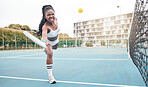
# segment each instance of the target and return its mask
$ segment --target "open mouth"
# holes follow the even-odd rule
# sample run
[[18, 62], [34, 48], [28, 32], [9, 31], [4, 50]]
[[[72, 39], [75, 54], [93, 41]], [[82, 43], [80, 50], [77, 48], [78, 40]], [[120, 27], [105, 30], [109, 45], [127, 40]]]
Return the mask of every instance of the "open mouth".
[[54, 19], [52, 18], [48, 19], [51, 21], [54, 21]]

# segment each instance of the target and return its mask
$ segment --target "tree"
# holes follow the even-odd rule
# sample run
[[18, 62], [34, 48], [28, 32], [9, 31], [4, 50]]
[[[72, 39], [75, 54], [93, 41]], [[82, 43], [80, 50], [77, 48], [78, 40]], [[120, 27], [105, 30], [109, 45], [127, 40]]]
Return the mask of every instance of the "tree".
[[114, 41], [117, 43], [120, 43], [120, 41], [118, 40]]
[[105, 41], [103, 40], [101, 40], [100, 43], [102, 46], [105, 46]]
[[0, 46], [2, 46], [2, 38], [3, 40], [2, 33], [2, 28], [0, 28]]
[[11, 24], [7, 27], [9, 28], [16, 29], [14, 28], [15, 24]]
[[15, 24], [15, 29], [21, 30], [22, 25], [18, 24]]
[[68, 34], [59, 33], [58, 36], [59, 34], [59, 39], [64, 39], [71, 38], [71, 36], [70, 38]]
[[7, 25], [5, 28], [8, 28], [20, 30], [25, 30], [30, 31], [31, 29], [28, 25], [24, 25], [16, 24], [11, 24], [7, 27]]
[[21, 30], [22, 25], [18, 24], [11, 24], [7, 27], [13, 29]]
[[91, 42], [87, 42], [84, 44], [88, 47], [93, 47], [93, 44]]
[[27, 30], [30, 31], [31, 29], [28, 25], [24, 25], [20, 28], [23, 30]]

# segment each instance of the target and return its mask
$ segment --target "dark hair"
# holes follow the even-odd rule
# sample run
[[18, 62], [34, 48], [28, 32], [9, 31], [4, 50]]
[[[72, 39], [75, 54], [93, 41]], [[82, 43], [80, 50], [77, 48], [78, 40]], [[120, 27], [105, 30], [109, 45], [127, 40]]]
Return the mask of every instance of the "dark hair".
[[42, 13], [43, 15], [41, 21], [39, 25], [39, 30], [37, 34], [40, 35], [42, 35], [42, 28], [44, 24], [47, 20], [45, 18], [45, 12], [48, 10], [53, 9], [51, 10], [55, 11], [51, 5], [44, 5], [42, 8]]

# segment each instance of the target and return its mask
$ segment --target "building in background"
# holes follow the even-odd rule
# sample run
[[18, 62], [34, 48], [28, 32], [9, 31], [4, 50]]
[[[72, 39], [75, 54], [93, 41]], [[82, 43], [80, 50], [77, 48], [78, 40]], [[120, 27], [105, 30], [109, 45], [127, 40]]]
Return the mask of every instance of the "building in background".
[[124, 47], [126, 47], [130, 31], [130, 27], [132, 18], [132, 13], [126, 13], [128, 14], [124, 14], [108, 17], [96, 19], [91, 20], [81, 21], [74, 23], [74, 35], [77, 39], [78, 38], [82, 40], [82, 44], [84, 47], [87, 42], [91, 42], [93, 45], [94, 46], [99, 46], [103, 45], [108, 46], [116, 45]]

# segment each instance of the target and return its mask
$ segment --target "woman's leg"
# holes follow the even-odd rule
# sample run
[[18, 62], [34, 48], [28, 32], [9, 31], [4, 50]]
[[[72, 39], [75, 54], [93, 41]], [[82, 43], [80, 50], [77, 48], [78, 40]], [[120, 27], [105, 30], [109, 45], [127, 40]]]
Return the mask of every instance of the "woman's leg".
[[53, 64], [53, 55], [52, 46], [50, 45], [48, 45], [46, 49], [47, 58], [46, 63], [47, 64]]
[[53, 76], [52, 71], [53, 58], [53, 54], [52, 47], [51, 45], [48, 45], [46, 49], [47, 59], [46, 61], [48, 74], [49, 76], [49, 80], [51, 84], [55, 83], [56, 81]]

